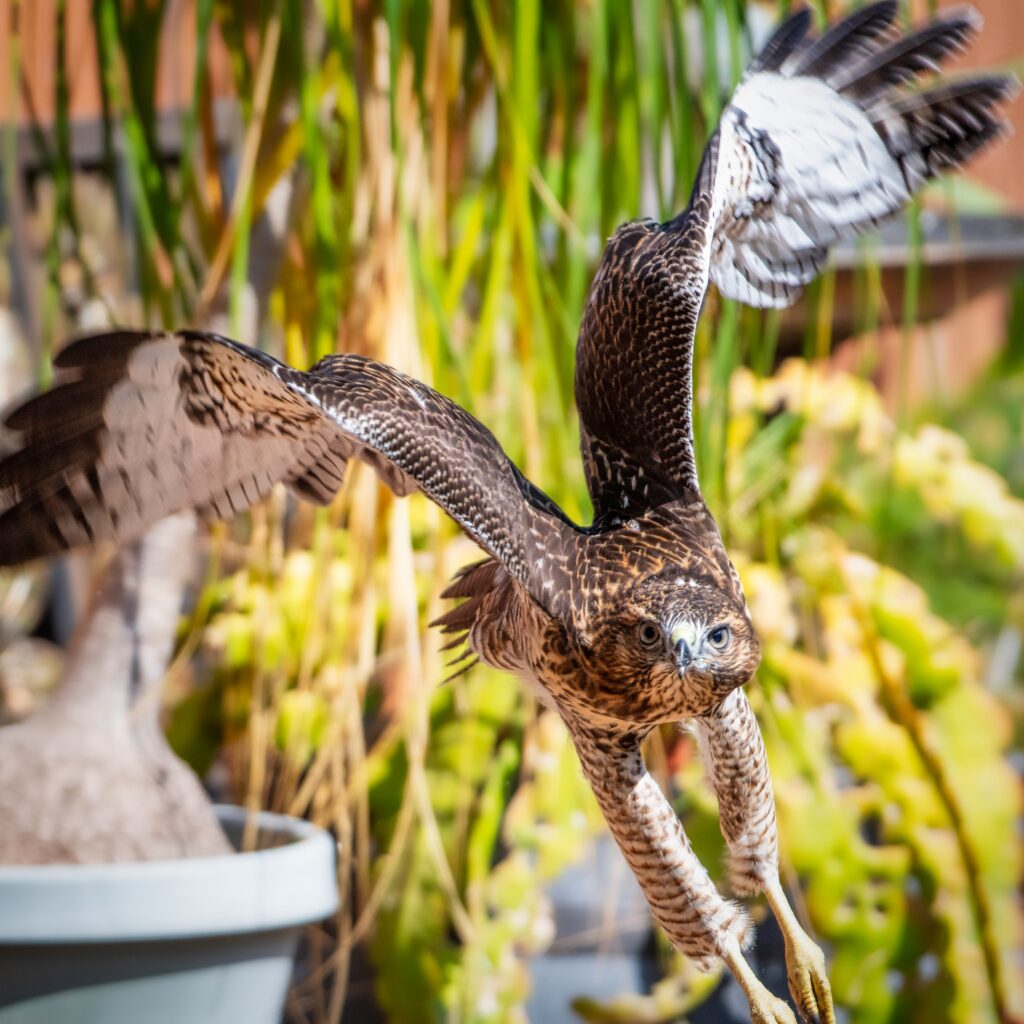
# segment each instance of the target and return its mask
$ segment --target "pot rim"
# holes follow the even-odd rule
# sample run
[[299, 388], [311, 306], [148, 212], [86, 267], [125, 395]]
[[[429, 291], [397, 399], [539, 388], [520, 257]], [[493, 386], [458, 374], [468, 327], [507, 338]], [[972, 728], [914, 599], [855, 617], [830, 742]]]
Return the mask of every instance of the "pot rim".
[[[302, 819], [266, 812], [256, 812], [260, 835], [284, 844], [257, 851], [216, 856], [112, 864], [0, 866], [0, 945], [89, 943], [200, 938], [293, 928], [328, 917], [338, 906], [334, 839], [324, 830]], [[229, 835], [240, 834], [250, 813], [240, 806], [216, 805], [213, 810]]]

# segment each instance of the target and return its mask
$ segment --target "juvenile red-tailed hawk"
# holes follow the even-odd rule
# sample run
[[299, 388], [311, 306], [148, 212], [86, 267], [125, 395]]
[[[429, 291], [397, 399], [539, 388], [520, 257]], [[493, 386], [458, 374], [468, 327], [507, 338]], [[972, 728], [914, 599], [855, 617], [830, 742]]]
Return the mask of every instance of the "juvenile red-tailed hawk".
[[741, 907], [721, 897], [691, 850], [681, 824], [644, 766], [640, 744], [656, 724], [693, 718], [708, 760], [738, 895], [765, 893], [785, 935], [791, 992], [807, 1020], [835, 1020], [822, 954], [797, 924], [778, 881], [775, 810], [762, 740], [742, 688], [758, 666], [759, 649], [738, 580], [699, 490], [691, 426], [691, 367], [694, 330], [709, 280], [725, 295], [759, 306], [785, 306], [823, 266], [832, 243], [896, 211], [920, 184], [971, 155], [1004, 128], [995, 110], [1015, 86], [1000, 74], [918, 86], [915, 80], [965, 43], [978, 25], [973, 11], [950, 12], [906, 37], [894, 35], [895, 0], [861, 8], [819, 38], [808, 37], [809, 13], [801, 10], [782, 25], [746, 72], [707, 147], [688, 209], [666, 224], [640, 220], [621, 227], [609, 242], [589, 295], [577, 349], [576, 391], [586, 475], [596, 512], [592, 526], [578, 527], [513, 465], [490, 432], [464, 410], [420, 382], [368, 358], [335, 354], [303, 373], [233, 341], [200, 332], [120, 332], [78, 340], [57, 356], [58, 384], [15, 410], [6, 422], [22, 444], [0, 467], [0, 564], [13, 564], [105, 538], [132, 539], [158, 518], [185, 508], [224, 518], [257, 502], [280, 480], [309, 501], [330, 502], [352, 457], [370, 463], [400, 495], [418, 488], [448, 513], [490, 557], [460, 572], [447, 594], [467, 599], [440, 621], [486, 662], [534, 681], [563, 715], [606, 819], [668, 936], [680, 951], [704, 965], [724, 959], [748, 995], [754, 1021], [793, 1021], [790, 1009], [761, 986], [742, 956], [750, 928]]

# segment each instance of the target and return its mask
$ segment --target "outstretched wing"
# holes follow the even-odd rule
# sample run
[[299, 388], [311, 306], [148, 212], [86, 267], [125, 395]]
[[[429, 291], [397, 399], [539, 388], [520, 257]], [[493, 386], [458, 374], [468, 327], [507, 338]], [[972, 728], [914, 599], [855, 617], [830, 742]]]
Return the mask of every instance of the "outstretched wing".
[[820, 270], [834, 241], [870, 226], [899, 208], [922, 182], [957, 164], [1005, 130], [995, 107], [1015, 89], [1015, 79], [1000, 74], [906, 89], [919, 74], [936, 70], [942, 59], [963, 46], [978, 27], [978, 17], [969, 9], [948, 12], [916, 32], [897, 38], [891, 32], [898, 4], [885, 0], [858, 10], [818, 39], [808, 39], [809, 11], [800, 11], [781, 26], [745, 74], [706, 149], [688, 210], [666, 225], [644, 220], [623, 226], [610, 241], [590, 295], [577, 350], [576, 395], [582, 423], [584, 459], [598, 522], [610, 525], [665, 502], [699, 496], [691, 427], [691, 358], [694, 329], [709, 279], [727, 296], [761, 307], [786, 306]]
[[356, 355], [329, 356], [307, 372], [297, 371], [260, 352], [215, 335], [187, 331], [175, 334], [121, 332], [84, 338], [67, 347], [55, 360], [62, 382], [12, 411], [5, 424], [20, 437], [21, 447], [0, 462], [0, 565], [12, 564], [106, 538], [124, 541], [137, 536], [153, 521], [178, 510], [193, 509], [206, 516], [227, 517], [257, 502], [280, 480], [313, 502], [328, 502], [341, 484], [347, 459], [355, 457], [370, 464], [399, 495], [418, 488], [445, 510], [476, 542], [534, 594], [530, 572], [540, 550], [575, 530], [557, 507], [522, 476], [487, 429], [465, 411], [427, 386], [385, 365]]

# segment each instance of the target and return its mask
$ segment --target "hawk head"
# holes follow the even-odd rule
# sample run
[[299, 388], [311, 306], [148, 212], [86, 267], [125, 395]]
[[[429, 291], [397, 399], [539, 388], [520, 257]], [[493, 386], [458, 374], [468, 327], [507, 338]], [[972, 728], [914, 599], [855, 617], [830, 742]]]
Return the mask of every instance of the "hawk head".
[[760, 647], [741, 592], [733, 582], [697, 569], [673, 567], [643, 578], [600, 608], [594, 609], [576, 643], [578, 690], [572, 701], [578, 712], [649, 724], [672, 721], [708, 711], [753, 676], [760, 659]]

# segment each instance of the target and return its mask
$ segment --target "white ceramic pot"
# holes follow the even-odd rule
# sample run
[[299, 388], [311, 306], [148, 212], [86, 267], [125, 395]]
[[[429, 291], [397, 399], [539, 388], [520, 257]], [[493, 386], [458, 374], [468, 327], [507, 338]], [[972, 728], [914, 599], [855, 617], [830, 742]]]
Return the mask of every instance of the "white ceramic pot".
[[[225, 856], [106, 865], [0, 866], [0, 1024], [279, 1024], [302, 926], [330, 915], [337, 907], [334, 842], [328, 833], [302, 820], [264, 813], [259, 815], [259, 851]], [[217, 816], [233, 844], [238, 846], [247, 813], [239, 807], [217, 807]]]

